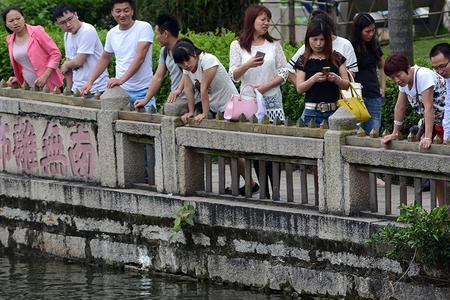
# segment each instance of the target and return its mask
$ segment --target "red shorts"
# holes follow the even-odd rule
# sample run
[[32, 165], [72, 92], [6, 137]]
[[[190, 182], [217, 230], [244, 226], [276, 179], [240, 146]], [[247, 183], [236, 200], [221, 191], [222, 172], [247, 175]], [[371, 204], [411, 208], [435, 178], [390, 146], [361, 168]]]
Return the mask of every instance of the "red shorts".
[[434, 133], [443, 140], [444, 130], [442, 126], [443, 125], [437, 124], [435, 124], [434, 127]]

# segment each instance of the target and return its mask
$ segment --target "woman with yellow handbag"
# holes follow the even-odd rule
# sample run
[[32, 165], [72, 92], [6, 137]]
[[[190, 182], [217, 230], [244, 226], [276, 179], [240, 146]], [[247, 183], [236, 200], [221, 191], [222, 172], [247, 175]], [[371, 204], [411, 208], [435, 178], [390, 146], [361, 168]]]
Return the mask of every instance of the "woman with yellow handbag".
[[296, 73], [296, 88], [299, 93], [305, 93], [305, 108], [301, 117], [302, 121], [307, 124], [314, 120], [317, 126], [328, 119], [337, 109], [337, 102], [340, 97], [340, 89], [349, 89], [349, 84], [348, 77], [345, 63], [346, 59], [339, 53], [332, 50], [332, 34], [330, 28], [323, 22], [314, 19], [308, 26], [305, 38], [305, 52], [299, 57], [294, 66]]
[[[375, 33], [376, 32], [375, 21], [371, 15], [367, 13], [360, 13], [354, 18], [352, 28], [352, 42], [357, 58], [359, 71], [356, 75], [355, 80], [362, 85], [362, 95], [364, 102], [371, 117], [372, 118], [360, 125], [365, 131], [368, 135], [372, 129], [379, 131], [381, 124], [381, 112], [386, 84], [386, 77], [383, 71], [384, 62], [382, 50], [376, 38]], [[377, 75], [377, 66], [379, 70], [379, 81]]]

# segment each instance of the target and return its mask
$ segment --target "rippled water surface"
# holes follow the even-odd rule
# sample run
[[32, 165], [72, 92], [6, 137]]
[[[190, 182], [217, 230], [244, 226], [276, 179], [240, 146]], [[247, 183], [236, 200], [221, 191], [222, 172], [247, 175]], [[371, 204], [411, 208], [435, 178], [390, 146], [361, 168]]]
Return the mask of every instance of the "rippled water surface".
[[164, 276], [149, 274], [143, 274], [131, 271], [120, 271], [63, 262], [45, 257], [32, 256], [21, 254], [5, 254], [0, 248], [0, 299], [131, 299], [209, 299], [213, 300], [246, 299], [264, 300], [269, 299], [286, 299], [284, 295], [277, 294], [269, 295], [247, 290], [235, 290], [226, 286], [207, 284], [202, 284], [184, 277]]

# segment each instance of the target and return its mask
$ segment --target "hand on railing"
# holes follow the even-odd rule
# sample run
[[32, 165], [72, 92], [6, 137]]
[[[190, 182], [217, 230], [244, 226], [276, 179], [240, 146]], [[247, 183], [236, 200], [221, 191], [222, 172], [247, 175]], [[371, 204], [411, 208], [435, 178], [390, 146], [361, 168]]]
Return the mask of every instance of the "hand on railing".
[[19, 85], [20, 87], [20, 83], [16, 77], [13, 76], [9, 78], [7, 82], [7, 84], [10, 88], [11, 87], [14, 85]]
[[381, 140], [381, 144], [385, 144], [384, 145], [389, 143], [393, 140], [398, 139], [398, 134], [397, 134], [391, 133], [393, 134], [390, 134], [383, 136]]
[[431, 138], [423, 137], [422, 137], [419, 143], [419, 149], [421, 150], [425, 150], [430, 148], [432, 143], [432, 139]]
[[181, 121], [185, 124], [187, 124], [190, 117], [194, 116], [193, 115], [192, 113], [188, 112], [181, 116]]
[[202, 114], [197, 114], [199, 115], [195, 116], [194, 121], [198, 124], [202, 122], [202, 120], [206, 118], [206, 115], [204, 113], [200, 113]]

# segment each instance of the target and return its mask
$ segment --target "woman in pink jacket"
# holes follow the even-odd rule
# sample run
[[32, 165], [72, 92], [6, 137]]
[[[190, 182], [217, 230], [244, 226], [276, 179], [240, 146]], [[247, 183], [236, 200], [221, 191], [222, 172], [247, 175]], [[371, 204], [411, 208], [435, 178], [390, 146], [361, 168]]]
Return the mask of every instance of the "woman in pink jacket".
[[10, 34], [6, 38], [11, 63], [15, 76], [9, 78], [8, 85], [18, 84], [22, 85], [26, 81], [30, 87], [36, 86], [40, 88], [46, 85], [52, 90], [56, 87], [61, 87], [63, 84], [63, 76], [58, 68], [61, 57], [60, 51], [55, 43], [41, 26], [32, 26], [25, 23], [24, 17], [21, 9], [16, 6], [10, 6], [3, 13], [3, 18], [6, 29]]

